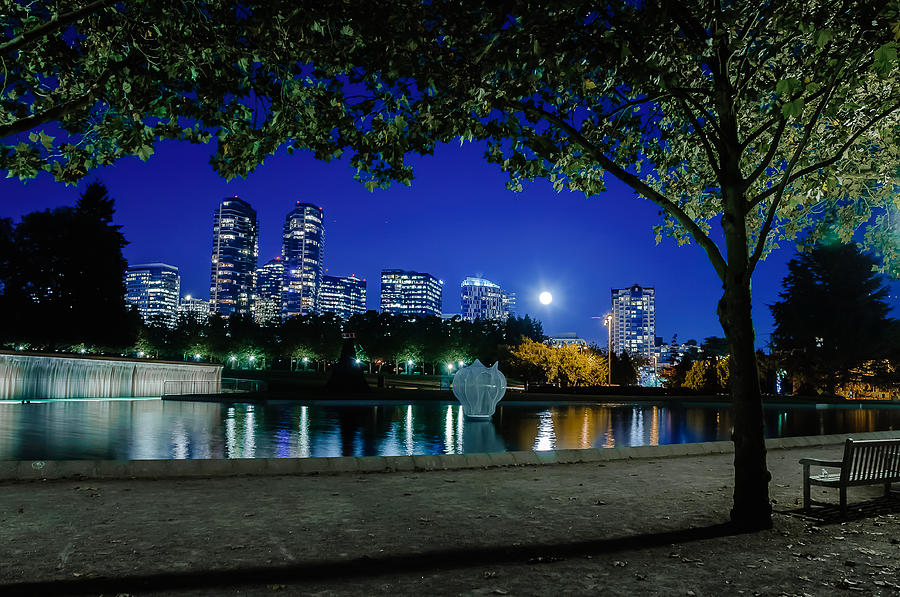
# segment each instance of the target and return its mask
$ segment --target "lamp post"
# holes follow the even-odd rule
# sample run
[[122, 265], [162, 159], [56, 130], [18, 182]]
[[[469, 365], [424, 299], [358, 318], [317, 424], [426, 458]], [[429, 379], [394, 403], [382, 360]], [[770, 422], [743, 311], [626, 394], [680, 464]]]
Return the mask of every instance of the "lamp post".
[[608, 385], [612, 386], [612, 364], [611, 341], [611, 331], [612, 317], [610, 313], [604, 319], [604, 323], [608, 328]]

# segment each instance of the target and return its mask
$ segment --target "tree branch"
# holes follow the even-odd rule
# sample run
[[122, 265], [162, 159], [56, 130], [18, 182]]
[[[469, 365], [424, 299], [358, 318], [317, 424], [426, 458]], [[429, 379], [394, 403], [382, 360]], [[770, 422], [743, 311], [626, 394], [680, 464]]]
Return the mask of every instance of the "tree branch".
[[0, 139], [28, 131], [40, 125], [63, 118], [88, 105], [95, 101], [102, 89], [111, 77], [124, 66], [124, 60], [106, 71], [86, 93], [66, 103], [58, 105], [39, 114], [17, 120], [10, 124], [0, 126]]
[[682, 106], [699, 137], [706, 153], [710, 165], [718, 178], [721, 172], [719, 161], [714, 151], [706, 134], [702, 129], [700, 124], [696, 116], [682, 97], [676, 95], [676, 98]]
[[778, 128], [774, 134], [768, 150], [756, 169], [745, 179], [745, 183], [748, 187], [760, 176], [764, 173], [770, 163], [776, 152], [787, 123], [787, 119], [781, 116]]
[[606, 170], [637, 192], [658, 205], [666, 211], [688, 231], [706, 252], [718, 276], [724, 281], [727, 265], [716, 245], [690, 217], [675, 203], [651, 187], [635, 175], [621, 167], [609, 158], [570, 124], [560, 117], [530, 104], [514, 101], [501, 101], [515, 108], [529, 112], [560, 128], [584, 149]]
[[10, 53], [35, 40], [43, 37], [48, 34], [63, 29], [83, 17], [96, 11], [110, 6], [121, 0], [96, 0], [96, 1], [62, 16], [53, 18], [49, 21], [30, 30], [23, 33], [0, 45], [0, 53]]
[[[834, 164], [843, 157], [843, 155], [861, 135], [879, 121], [885, 118], [895, 111], [900, 110], [900, 100], [887, 109], [878, 114], [872, 118], [846, 141], [830, 158], [821, 161], [802, 169], [791, 175], [787, 182], [789, 184], [802, 177], [810, 173]], [[750, 207], [754, 207], [767, 198], [776, 193], [780, 185], [777, 185], [762, 192], [753, 199], [750, 203]]]
[[[748, 262], [749, 271], [753, 272], [763, 252], [767, 237], [771, 229], [779, 205], [788, 183], [789, 178], [815, 127], [822, 112], [829, 101], [836, 87], [838, 78], [842, 69], [837, 68], [824, 96], [804, 128], [803, 136], [798, 145], [786, 169], [781, 183], [777, 186], [778, 190], [769, 209], [764, 225], [757, 238], [756, 246]], [[764, 168], [767, 162], [760, 164], [760, 168]], [[755, 204], [751, 204], [751, 209]]]

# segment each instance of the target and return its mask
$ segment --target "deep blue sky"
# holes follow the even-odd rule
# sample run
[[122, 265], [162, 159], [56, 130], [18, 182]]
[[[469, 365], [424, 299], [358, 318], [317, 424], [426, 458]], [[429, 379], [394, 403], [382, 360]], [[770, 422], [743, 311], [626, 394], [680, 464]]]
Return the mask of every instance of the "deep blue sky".
[[[245, 180], [223, 181], [207, 163], [211, 147], [166, 142], [158, 145], [156, 153], [146, 164], [132, 157], [95, 172], [85, 180], [102, 179], [117, 202], [116, 218], [129, 242], [124, 254], [130, 263], [161, 261], [180, 267], [183, 293], [208, 298], [213, 212], [222, 197], [237, 195], [257, 209], [260, 225], [260, 265], [280, 252], [283, 218], [298, 200], [323, 206], [326, 221], [325, 266], [331, 275], [355, 274], [368, 280], [368, 308], [378, 309], [380, 271], [386, 267], [426, 271], [444, 280], [444, 313], [459, 312], [459, 284], [466, 275], [483, 275], [518, 294], [518, 312], [540, 318], [548, 335], [573, 331], [593, 342], [606, 343], [606, 330], [596, 317], [610, 311], [610, 289], [638, 284], [657, 288], [657, 334], [667, 341], [677, 332], [680, 341], [722, 334], [714, 312], [722, 288], [703, 251], [696, 245], [678, 247], [668, 238], [657, 247], [651, 227], [659, 222], [658, 209], [609, 177], [607, 193], [591, 199], [572, 192], [557, 193], [544, 181], [532, 183], [521, 193], [512, 193], [503, 186], [507, 176], [481, 159], [481, 149], [474, 144], [441, 146], [434, 156], [414, 159], [415, 179], [411, 187], [398, 186], [371, 193], [354, 180], [346, 161], [324, 164], [305, 154], [278, 153]], [[26, 184], [13, 179], [0, 180], [0, 216], [17, 218], [26, 213], [74, 203], [85, 186], [65, 187], [44, 176]], [[766, 344], [773, 325], [767, 306], [776, 300], [792, 250], [780, 250], [759, 265], [753, 285], [757, 346]], [[555, 296], [551, 306], [542, 306], [536, 298], [545, 288]]]

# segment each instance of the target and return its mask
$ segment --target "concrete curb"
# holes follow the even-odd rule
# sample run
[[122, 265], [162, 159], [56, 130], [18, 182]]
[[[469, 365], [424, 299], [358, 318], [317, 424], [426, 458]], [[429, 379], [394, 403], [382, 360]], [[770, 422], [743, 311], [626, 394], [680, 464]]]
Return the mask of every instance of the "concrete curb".
[[[733, 453], [733, 444], [729, 441], [574, 450], [566, 449], [547, 451], [521, 451], [490, 453], [322, 458], [210, 459], [186, 460], [134, 460], [126, 461], [104, 460], [10, 461], [0, 461], [0, 481], [16, 481], [58, 479], [123, 479], [202, 478], [236, 476], [297, 475], [426, 471], [550, 465], [635, 459], [664, 458]], [[766, 439], [767, 450], [814, 448], [841, 444], [849, 437], [856, 439], [900, 439], [900, 430], [862, 433]]]

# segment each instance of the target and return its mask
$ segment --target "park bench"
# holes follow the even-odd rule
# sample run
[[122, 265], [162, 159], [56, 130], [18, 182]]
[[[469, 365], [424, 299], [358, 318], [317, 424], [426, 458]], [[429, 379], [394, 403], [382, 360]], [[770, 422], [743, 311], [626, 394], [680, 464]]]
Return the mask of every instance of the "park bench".
[[[804, 458], [799, 461], [803, 468], [803, 509], [808, 510], [812, 504], [821, 505], [829, 505], [822, 502], [813, 501], [810, 497], [810, 486], [815, 485], [827, 487], [838, 487], [840, 494], [840, 506], [842, 512], [846, 512], [847, 502], [847, 488], [853, 486], [874, 485], [883, 484], [887, 497], [892, 482], [900, 481], [900, 439], [878, 440], [856, 440], [846, 439], [843, 459], [834, 461], [809, 458]], [[824, 467], [820, 474], [810, 474], [810, 467]], [[827, 472], [825, 468], [840, 468], [839, 472]]]

